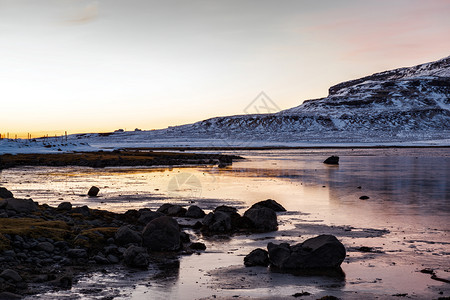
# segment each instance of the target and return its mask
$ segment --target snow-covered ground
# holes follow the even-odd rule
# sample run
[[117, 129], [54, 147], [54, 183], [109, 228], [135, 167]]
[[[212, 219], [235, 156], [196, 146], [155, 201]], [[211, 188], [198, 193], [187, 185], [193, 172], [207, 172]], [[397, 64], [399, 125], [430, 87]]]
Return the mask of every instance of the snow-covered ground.
[[81, 151], [108, 150], [127, 147], [151, 147], [156, 148], [167, 147], [339, 147], [404, 146], [450, 146], [450, 56], [437, 61], [412, 67], [392, 70], [337, 84], [329, 89], [329, 96], [321, 99], [309, 100], [296, 107], [276, 113], [266, 114], [252, 114], [213, 118], [193, 123], [159, 130], [104, 133], [93, 133], [69, 135], [67, 139], [59, 138], [29, 140], [0, 140], [0, 153], [39, 153], [65, 151]]

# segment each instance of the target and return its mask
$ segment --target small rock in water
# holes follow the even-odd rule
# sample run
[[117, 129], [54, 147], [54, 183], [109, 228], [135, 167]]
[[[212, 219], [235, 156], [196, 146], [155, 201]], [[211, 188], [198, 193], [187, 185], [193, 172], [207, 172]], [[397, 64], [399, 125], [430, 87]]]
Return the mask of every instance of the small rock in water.
[[189, 247], [194, 250], [206, 250], [206, 245], [203, 243], [199, 242], [196, 242], [192, 243]]
[[329, 157], [322, 163], [327, 164], [338, 165], [339, 163], [339, 157], [337, 156], [333, 156]]
[[300, 293], [296, 293], [291, 296], [298, 298], [297, 297], [307, 296], [312, 295], [308, 292], [303, 292], [303, 291]]
[[94, 186], [93, 186], [89, 189], [88, 194], [91, 197], [96, 197], [98, 194], [100, 190], [98, 187]]
[[186, 217], [193, 218], [202, 218], [205, 216], [205, 212], [199, 207], [195, 205], [193, 205], [189, 207], [185, 215]]
[[258, 208], [265, 207], [273, 210], [276, 212], [285, 212], [286, 210], [283, 206], [274, 200], [270, 199], [266, 199], [268, 200], [261, 201], [256, 203], [251, 206], [251, 208]]
[[364, 200], [370, 199], [370, 197], [365, 195], [362, 195], [364, 196], [359, 197], [359, 199]]

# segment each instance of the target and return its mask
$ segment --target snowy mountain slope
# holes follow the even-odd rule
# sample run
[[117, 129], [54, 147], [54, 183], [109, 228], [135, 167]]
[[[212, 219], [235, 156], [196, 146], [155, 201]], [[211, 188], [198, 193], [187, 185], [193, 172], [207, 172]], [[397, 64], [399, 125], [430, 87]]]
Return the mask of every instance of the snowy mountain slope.
[[142, 146], [240, 146], [289, 145], [343, 143], [349, 144], [360, 143], [392, 144], [419, 141], [436, 140], [450, 140], [450, 56], [441, 60], [412, 67], [396, 69], [337, 84], [329, 89], [329, 96], [321, 99], [309, 100], [296, 107], [272, 114], [253, 114], [212, 118], [191, 124], [173, 127], [161, 130], [136, 132], [118, 132], [110, 134], [92, 134], [72, 137], [81, 141], [86, 140], [91, 144], [104, 145], [134, 144]]

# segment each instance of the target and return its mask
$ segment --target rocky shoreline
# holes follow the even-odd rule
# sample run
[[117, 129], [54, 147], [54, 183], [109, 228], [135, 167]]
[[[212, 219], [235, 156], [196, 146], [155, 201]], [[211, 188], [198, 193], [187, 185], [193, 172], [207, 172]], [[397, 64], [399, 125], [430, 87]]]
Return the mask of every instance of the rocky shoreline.
[[[0, 225], [0, 266], [2, 270], [0, 277], [0, 299], [12, 299], [51, 290], [70, 289], [77, 275], [101, 269], [108, 265], [120, 265], [134, 269], [146, 269], [153, 260], [163, 261], [179, 255], [201, 254], [206, 248], [205, 244], [193, 241], [200, 237], [228, 236], [273, 231], [278, 229], [277, 214], [286, 210], [274, 200], [261, 201], [249, 208], [242, 216], [233, 207], [222, 205], [207, 213], [194, 204], [187, 208], [167, 203], [155, 211], [145, 208], [118, 213], [94, 209], [84, 206], [74, 208], [70, 202], [62, 202], [56, 207], [37, 203], [30, 199], [16, 199], [6, 188], [0, 188]], [[308, 266], [294, 265], [301, 255], [306, 254], [309, 261], [316, 251], [319, 255], [332, 256], [329, 240], [336, 237], [328, 236], [324, 243], [310, 242], [307, 247], [268, 244], [269, 252], [259, 249], [266, 255], [265, 266], [270, 265], [275, 268], [296, 269], [315, 269], [315, 265]], [[333, 260], [331, 264], [318, 266], [334, 269], [338, 268], [345, 257], [345, 250], [338, 240], [332, 240], [338, 247], [338, 258]], [[244, 260], [246, 266], [258, 265], [251, 252]], [[185, 232], [188, 227], [195, 237]], [[286, 249], [291, 253], [286, 256]]]
[[6, 154], [0, 155], [0, 170], [10, 168], [21, 166], [81, 166], [97, 168], [112, 167], [135, 166], [170, 166], [193, 165], [217, 165], [221, 167], [232, 164], [233, 160], [239, 160], [244, 158], [239, 156], [218, 154], [200, 153], [160, 152], [132, 150], [116, 150], [112, 151], [82, 152], [63, 153], [21, 154]]

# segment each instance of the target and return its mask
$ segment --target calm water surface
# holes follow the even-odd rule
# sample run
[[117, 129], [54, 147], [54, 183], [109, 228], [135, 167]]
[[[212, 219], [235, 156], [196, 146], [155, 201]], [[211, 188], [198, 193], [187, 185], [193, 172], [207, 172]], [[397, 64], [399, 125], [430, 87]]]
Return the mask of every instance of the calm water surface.
[[[352, 251], [343, 266], [346, 276], [345, 281], [336, 283], [323, 278], [299, 278], [291, 275], [260, 272], [258, 281], [268, 283], [260, 287], [256, 282], [238, 289], [237, 284], [230, 279], [224, 281], [219, 278], [236, 278], [242, 270], [242, 257], [256, 247], [265, 247], [269, 240], [258, 241], [255, 237], [234, 237], [228, 242], [205, 241], [209, 251], [199, 256], [181, 257], [174, 276], [165, 276], [167, 281], [154, 279], [152, 274], [135, 274], [131, 283], [129, 277], [121, 278], [116, 271], [108, 275], [97, 274], [80, 281], [80, 286], [112, 281], [116, 283], [115, 292], [127, 297], [139, 299], [150, 293], [157, 298], [192, 298], [236, 295], [254, 297], [275, 295], [288, 296], [303, 289], [315, 294], [331, 292], [365, 292], [390, 295], [405, 292], [418, 297], [438, 295], [437, 291], [446, 287], [417, 271], [424, 265], [439, 269], [443, 277], [448, 276], [450, 248], [450, 149], [346, 149], [251, 151], [236, 152], [246, 158], [226, 168], [208, 167], [158, 168], [114, 168], [96, 169], [75, 167], [55, 168], [48, 167], [11, 169], [2, 171], [0, 181], [18, 197], [30, 197], [36, 201], [55, 206], [62, 201], [69, 201], [73, 204], [122, 212], [129, 209], [147, 207], [154, 209], [167, 202], [189, 205], [193, 202], [206, 210], [214, 208], [222, 203], [238, 207], [242, 213], [255, 202], [271, 198], [285, 206], [289, 213], [280, 216], [280, 231], [263, 236], [278, 241], [299, 242], [328, 226], [352, 228], [352, 234], [364, 229], [386, 230], [390, 232], [379, 239], [348, 234], [336, 234], [348, 248], [365, 245], [381, 248], [384, 254], [370, 259]], [[84, 195], [92, 184], [100, 187], [100, 198], [89, 198]], [[329, 166], [322, 163], [329, 155], [339, 155], [340, 166]], [[76, 295], [81, 298], [89, 298], [74, 287], [72, 291], [53, 295], [60, 297]], [[370, 196], [369, 200], [359, 200], [362, 195]]]

